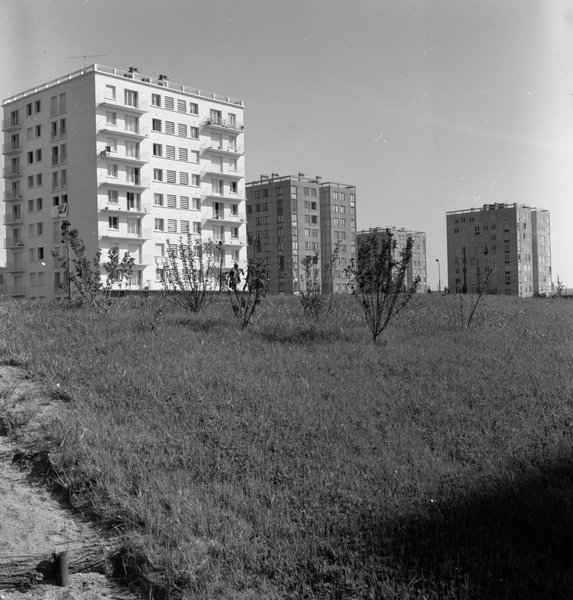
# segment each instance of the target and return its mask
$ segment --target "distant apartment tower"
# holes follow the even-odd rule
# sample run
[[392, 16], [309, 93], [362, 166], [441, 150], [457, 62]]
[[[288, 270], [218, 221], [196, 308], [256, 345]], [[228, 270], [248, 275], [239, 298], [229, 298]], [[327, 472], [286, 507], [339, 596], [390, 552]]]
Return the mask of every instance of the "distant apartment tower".
[[408, 238], [412, 238], [413, 242], [412, 249], [412, 256], [406, 272], [406, 284], [409, 288], [417, 277], [419, 279], [418, 292], [426, 292], [428, 288], [427, 281], [426, 242], [426, 233], [421, 231], [409, 230], [403, 228], [389, 227], [388, 228], [376, 227], [368, 230], [360, 231], [357, 237], [359, 246], [372, 236], [376, 238], [379, 250], [381, 249], [384, 242], [387, 242], [390, 235], [396, 243], [396, 252], [398, 253], [402, 251], [406, 245]]
[[481, 208], [447, 212], [448, 279], [450, 290], [475, 293], [485, 286], [485, 293], [513, 295], [523, 297], [552, 292], [551, 275], [550, 220], [549, 211], [517, 204], [503, 204], [486, 204]]
[[272, 174], [246, 184], [247, 233], [248, 237], [248, 256], [251, 260], [263, 262], [267, 265], [270, 278], [270, 293], [296, 294], [304, 283], [304, 270], [300, 262], [307, 256], [317, 257], [316, 265], [320, 273], [321, 288], [326, 292], [342, 293], [347, 291], [348, 280], [343, 270], [356, 255], [356, 186], [330, 182], [322, 182], [320, 177], [310, 178], [301, 173], [297, 176], [282, 176]]
[[5, 217], [7, 261], [7, 294], [11, 296], [55, 296], [66, 294], [66, 271], [52, 255], [52, 251], [62, 255], [61, 224], [65, 219], [80, 232], [90, 257], [99, 249], [105, 262], [108, 250], [116, 246], [122, 255], [126, 250], [136, 259], [130, 289], [161, 289], [161, 268], [169, 246], [188, 236], [220, 242], [216, 263], [229, 270], [235, 262], [246, 263], [246, 228], [245, 219], [243, 102], [169, 81], [166, 76], [144, 77], [134, 67], [128, 70], [92, 65], [4, 100], [4, 141]]

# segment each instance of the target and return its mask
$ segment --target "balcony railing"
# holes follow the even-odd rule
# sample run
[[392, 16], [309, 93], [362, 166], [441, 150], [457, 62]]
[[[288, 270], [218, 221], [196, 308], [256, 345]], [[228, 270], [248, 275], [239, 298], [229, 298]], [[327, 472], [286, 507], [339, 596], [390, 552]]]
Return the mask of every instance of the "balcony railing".
[[205, 144], [201, 147], [202, 152], [211, 152], [217, 154], [223, 154], [236, 156], [240, 156], [244, 154], [244, 150], [243, 146], [232, 146], [227, 144], [219, 145], [211, 141], [210, 141]]
[[2, 126], [3, 131], [14, 131], [20, 129], [21, 129], [22, 125], [19, 119], [19, 118], [9, 118], [4, 120], [3, 119]]
[[124, 180], [119, 182], [117, 178], [109, 177], [105, 174], [99, 176], [97, 180], [98, 185], [107, 185], [115, 187], [126, 188], [150, 188], [150, 182], [149, 178], [140, 178], [133, 181], [128, 181]]
[[132, 208], [111, 203], [100, 203], [98, 207], [98, 211], [107, 211], [111, 213], [119, 213], [136, 216], [148, 214], [150, 211], [150, 205], [146, 203], [142, 205]]
[[96, 99], [96, 103], [102, 105], [112, 107], [118, 109], [134, 112], [142, 113], [147, 112], [148, 108], [148, 103], [139, 99], [135, 105], [125, 103], [116, 98], [111, 98], [107, 97], [105, 93], [100, 93]]
[[142, 139], [148, 137], [149, 128], [144, 128], [140, 127], [134, 131], [126, 130], [121, 128], [116, 125], [109, 123], [104, 119], [97, 120], [96, 126], [98, 131], [102, 131], [112, 133], [115, 135], [131, 137]]
[[11, 225], [20, 224], [23, 222], [23, 218], [21, 214], [17, 215], [13, 214], [5, 214], [3, 219], [4, 225]]
[[24, 265], [23, 261], [8, 261], [7, 264], [7, 271], [10, 272], [20, 272], [24, 271]]
[[16, 153], [21, 151], [21, 146], [19, 141], [17, 142], [12, 141], [2, 145], [2, 153], [5, 154], [9, 154]]
[[21, 192], [5, 192], [4, 195], [4, 200], [5, 202], [14, 201], [20, 201], [24, 198]]
[[12, 177], [21, 176], [21, 172], [22, 170], [20, 166], [8, 166], [10, 167], [5, 167], [3, 170], [3, 177], [6, 178]]
[[15, 248], [24, 246], [23, 238], [19, 237], [8, 236], [5, 240], [4, 247], [7, 249], [11, 248]]
[[221, 129], [230, 130], [236, 132], [240, 132], [244, 131], [244, 125], [242, 124], [223, 119], [215, 119], [209, 118], [202, 121], [202, 126], [217, 129]]
[[214, 165], [208, 165], [202, 169], [201, 174], [203, 176], [210, 176], [227, 178], [234, 179], [238, 180], [244, 177], [243, 173], [237, 170], [237, 171], [226, 170], [222, 171], [218, 170]]
[[104, 150], [99, 153], [99, 158], [108, 158], [119, 161], [123, 161], [131, 163], [143, 163], [148, 162], [150, 156], [146, 153], [140, 153], [135, 156], [131, 156], [124, 154], [119, 154], [110, 150]]
[[50, 117], [52, 117], [65, 113], [67, 110], [67, 105], [65, 101], [64, 102], [60, 102], [51, 106], [50, 111]]

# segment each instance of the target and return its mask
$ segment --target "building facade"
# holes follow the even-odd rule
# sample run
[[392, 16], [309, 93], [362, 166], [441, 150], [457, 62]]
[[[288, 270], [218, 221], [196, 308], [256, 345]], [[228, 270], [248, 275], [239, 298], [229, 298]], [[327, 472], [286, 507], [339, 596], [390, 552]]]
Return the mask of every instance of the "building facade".
[[[270, 280], [270, 293], [294, 294], [306, 288], [308, 278], [316, 273], [321, 289], [326, 292], [342, 293], [347, 291], [348, 280], [343, 270], [356, 255], [356, 186], [322, 181], [320, 177], [310, 178], [302, 174], [295, 176], [280, 176], [274, 173], [271, 177], [263, 176], [259, 179], [246, 184], [248, 259], [267, 264]], [[310, 269], [303, 268], [304, 257], [312, 257], [312, 265]]]
[[8, 295], [35, 297], [65, 295], [68, 275], [51, 253], [62, 254], [61, 225], [65, 219], [80, 232], [89, 256], [101, 249], [104, 263], [108, 250], [114, 247], [135, 257], [135, 267], [129, 285], [130, 289], [161, 289], [161, 269], [169, 246], [190, 235], [198, 239], [220, 242], [217, 262], [225, 269], [246, 262], [246, 218], [245, 211], [243, 102], [171, 82], [166, 76], [144, 77], [134, 67], [127, 70], [93, 65], [14, 96], [3, 101], [5, 215]]
[[406, 272], [406, 284], [409, 288], [417, 278], [419, 279], [418, 292], [424, 292], [428, 291], [427, 276], [426, 247], [426, 233], [421, 231], [409, 230], [403, 228], [399, 229], [395, 227], [383, 228], [377, 227], [365, 230], [358, 233], [358, 244], [359, 246], [372, 236], [375, 237], [379, 248], [382, 248], [383, 243], [388, 241], [390, 235], [396, 243], [396, 252], [401, 252], [405, 247], [408, 239], [412, 238], [413, 242], [412, 249], [412, 256]]
[[551, 275], [550, 218], [549, 211], [517, 204], [486, 204], [481, 208], [447, 212], [448, 279], [450, 291], [458, 290], [462, 292], [475, 293], [483, 288], [486, 293], [511, 295], [526, 297], [536, 294], [546, 294], [552, 292]]

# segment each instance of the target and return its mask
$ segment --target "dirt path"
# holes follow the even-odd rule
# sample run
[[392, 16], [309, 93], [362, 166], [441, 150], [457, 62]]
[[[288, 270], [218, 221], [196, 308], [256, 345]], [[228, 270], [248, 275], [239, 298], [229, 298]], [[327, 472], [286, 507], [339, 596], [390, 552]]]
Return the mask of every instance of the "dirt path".
[[[87, 548], [97, 546], [105, 550], [107, 542], [90, 523], [84, 521], [56, 501], [44, 486], [31, 476], [30, 469], [22, 469], [13, 459], [18, 452], [32, 452], [38, 431], [66, 409], [62, 400], [49, 396], [14, 367], [0, 366], [0, 573], [4, 572], [18, 561], [29, 561], [29, 557], [47, 556], [67, 550], [71, 556]], [[137, 597], [99, 573], [77, 573], [69, 575], [69, 585], [65, 588], [45, 583], [35, 586], [26, 592], [13, 589], [0, 589], [0, 600], [24, 599], [29, 600], [96, 600], [101, 598], [120, 599], [136, 599]]]

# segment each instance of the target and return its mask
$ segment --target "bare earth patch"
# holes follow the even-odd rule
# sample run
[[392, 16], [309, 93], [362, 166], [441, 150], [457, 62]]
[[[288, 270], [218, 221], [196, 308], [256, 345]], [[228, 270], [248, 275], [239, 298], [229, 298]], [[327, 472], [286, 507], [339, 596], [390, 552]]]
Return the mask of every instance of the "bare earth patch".
[[[83, 561], [88, 572], [82, 572], [82, 558], [93, 553], [93, 549], [103, 557], [110, 549], [110, 540], [105, 538], [89, 523], [62, 506], [32, 473], [35, 458], [37, 467], [41, 469], [43, 464], [35, 454], [34, 442], [40, 429], [49, 427], [56, 415], [62, 415], [66, 409], [65, 403], [60, 399], [49, 396], [15, 367], [0, 365], [0, 600], [35, 599], [56, 600], [95, 600], [101, 598], [137, 598], [130, 591], [107, 578], [103, 573], [89, 572], [90, 559]], [[29, 577], [35, 566], [64, 550], [70, 557], [69, 583], [67, 587], [58, 587], [53, 580], [44, 581], [40, 573]], [[25, 468], [13, 459], [22, 454], [31, 459]], [[19, 587], [28, 576], [32, 587], [25, 590]]]

